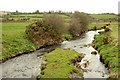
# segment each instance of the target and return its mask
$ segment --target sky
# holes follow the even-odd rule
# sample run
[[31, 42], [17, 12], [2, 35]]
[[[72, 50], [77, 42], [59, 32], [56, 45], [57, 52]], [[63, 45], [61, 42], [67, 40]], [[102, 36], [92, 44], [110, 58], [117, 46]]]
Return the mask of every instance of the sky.
[[40, 12], [53, 10], [56, 11], [60, 10], [63, 11], [70, 12], [77, 11], [89, 13], [118, 13], [118, 3], [120, 0], [0, 0], [0, 11], [9, 11], [13, 12], [17, 10], [20, 12], [33, 12], [37, 10], [42, 11]]

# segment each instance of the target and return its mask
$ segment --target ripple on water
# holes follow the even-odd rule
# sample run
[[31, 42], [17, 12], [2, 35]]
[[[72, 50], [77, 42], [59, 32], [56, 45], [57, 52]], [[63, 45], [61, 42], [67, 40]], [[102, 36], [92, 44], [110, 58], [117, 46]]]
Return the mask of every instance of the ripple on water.
[[11, 59], [1, 64], [0, 65], [1, 67], [2, 65], [2, 77], [5, 78], [30, 78], [34, 76], [36, 76], [40, 74], [40, 68], [42, 61], [42, 59], [36, 56], [40, 53], [33, 52], [35, 53], [21, 55], [21, 56]]
[[[104, 63], [103, 65], [100, 61], [100, 56], [97, 51], [90, 45], [93, 41], [94, 40], [94, 36], [100, 34], [98, 33], [105, 30], [98, 30], [96, 31], [91, 31], [87, 32], [84, 36], [84, 38], [76, 40], [63, 42], [62, 44], [62, 48], [69, 48], [76, 51], [76, 52], [85, 54], [85, 56], [81, 61], [79, 64], [81, 65], [81, 67], [84, 71], [84, 78], [107, 78], [109, 77], [107, 68], [105, 68]], [[95, 55], [90, 53], [94, 51], [95, 51], [97, 52], [97, 54]]]

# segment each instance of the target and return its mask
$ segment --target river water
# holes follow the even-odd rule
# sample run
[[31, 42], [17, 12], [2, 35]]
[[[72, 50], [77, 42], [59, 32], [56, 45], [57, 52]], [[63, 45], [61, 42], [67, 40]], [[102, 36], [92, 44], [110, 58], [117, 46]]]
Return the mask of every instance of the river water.
[[59, 46], [57, 45], [53, 45], [55, 46], [50, 47], [52, 46], [46, 47], [48, 48], [43, 48], [35, 51], [35, 52], [30, 53], [21, 55], [21, 56], [16, 57], [12, 59], [10, 59], [5, 62], [0, 64], [0, 79], [3, 78], [34, 78], [39, 75], [40, 75], [41, 71], [41, 64], [45, 61], [39, 56], [43, 54], [44, 54], [53, 50], [57, 47]]
[[[102, 30], [90, 31], [85, 34], [85, 36], [84, 34], [82, 38], [77, 40], [67, 41], [62, 42], [62, 48], [66, 49], [69, 48], [76, 51], [77, 52], [81, 54], [81, 53], [85, 55], [84, 57], [79, 64], [80, 64], [81, 67], [84, 71], [83, 77], [86, 78], [107, 78], [109, 77], [107, 67], [106, 69], [104, 64], [100, 62], [100, 56], [98, 52], [98, 51], [95, 50], [91, 45], [92, 41], [93, 43], [94, 37], [95, 35], [99, 35], [99, 32], [104, 31], [104, 29]], [[94, 51], [95, 51], [98, 53], [95, 55], [90, 53]], [[85, 63], [87, 64], [85, 67]]]
[[29, 78], [34, 77], [40, 74], [40, 68], [42, 61], [42, 59], [36, 56], [39, 54], [35, 52], [30, 54], [25, 54], [21, 56], [11, 59], [1, 64], [0, 66], [2, 66], [2, 77], [5, 78]]
[[[76, 51], [77, 52], [81, 54], [81, 53], [85, 55], [85, 56], [79, 64], [81, 65], [81, 67], [84, 71], [84, 78], [107, 78], [108, 76], [108, 72], [107, 68], [104, 67], [104, 64], [101, 63], [99, 57], [100, 59], [100, 56], [96, 50], [90, 45], [93, 41], [94, 40], [94, 36], [100, 34], [98, 33], [105, 30], [98, 30], [96, 31], [90, 31], [88, 32], [80, 39], [69, 41], [65, 41], [61, 43], [61, 47], [64, 48], [69, 48]], [[38, 75], [39, 75], [41, 70], [40, 71], [41, 63], [43, 62], [42, 58], [41, 58], [37, 56], [41, 54], [41, 51], [38, 51], [34, 52], [30, 54], [25, 54], [15, 58], [9, 60], [5, 62], [0, 64], [0, 68], [2, 72], [3, 73], [0, 73], [0, 75], [2, 75], [3, 78], [32, 78]], [[89, 61], [89, 66], [88, 64], [86, 68], [84, 65], [85, 62], [86, 64], [86, 61]], [[97, 55], [95, 55], [91, 54], [92, 51], [96, 51], [97, 53]]]

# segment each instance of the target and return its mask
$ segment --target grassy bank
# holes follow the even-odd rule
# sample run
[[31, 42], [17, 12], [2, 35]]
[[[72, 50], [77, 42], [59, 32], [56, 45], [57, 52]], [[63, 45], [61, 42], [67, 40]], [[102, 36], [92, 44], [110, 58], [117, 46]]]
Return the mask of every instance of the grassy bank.
[[[26, 26], [32, 23], [30, 22], [6, 22], [4, 23], [3, 21], [2, 26], [2, 44], [3, 46], [2, 51], [2, 55], [0, 55], [0, 59], [4, 59], [4, 60], [10, 57], [12, 57], [18, 54], [20, 54], [26, 51], [29, 51], [34, 49], [37, 47], [28, 39], [27, 38], [25, 32]], [[67, 32], [62, 36], [63, 38], [63, 40], [71, 40], [72, 38], [72, 36]], [[95, 27], [96, 23], [95, 22], [89, 25], [89, 29], [92, 29], [94, 25]], [[102, 25], [104, 24], [102, 23], [98, 23]]]
[[12, 23], [2, 23], [2, 41], [3, 47], [2, 52], [2, 56], [0, 56], [0, 59], [6, 59], [10, 57], [15, 56], [15, 55], [23, 53], [23, 52], [35, 49], [35, 45], [29, 40], [27, 38], [25, 32], [25, 26], [31, 23], [27, 22], [21, 23], [16, 23], [14, 22]]
[[[2, 46], [3, 44], [2, 49], [2, 55], [0, 55], [0, 60], [2, 59], [6, 59], [10, 57], [14, 56], [18, 54], [22, 54], [21, 53], [35, 49], [36, 47], [30, 40], [26, 38], [25, 30], [26, 28], [24, 27], [30, 24], [35, 21], [43, 18], [43, 14], [18, 14], [20, 15], [15, 15], [7, 16], [8, 18], [12, 18], [16, 20], [19, 20], [21, 18], [30, 18], [30, 20], [29, 21], [19, 22], [21, 21], [14, 22], [14, 20], [11, 22], [7, 21], [9, 22], [3, 22], [2, 25]], [[98, 29], [104, 25], [106, 23], [104, 22], [97, 22], [99, 23], [94, 22], [90, 24], [88, 28], [89, 28], [89, 30], [93, 29], [95, 25], [96, 27], [97, 25], [97, 29]], [[72, 38], [72, 36], [67, 32], [66, 31], [63, 35], [63, 40], [71, 40]], [[68, 23], [70, 19], [70, 16], [65, 15], [63, 14], [59, 14], [64, 17], [65, 20], [65, 24], [67, 25], [70, 23]], [[95, 18], [98, 18], [100, 15], [89, 15]], [[116, 38], [116, 31], [114, 31], [113, 36]], [[111, 16], [107, 15], [108, 19], [109, 17], [112, 18]], [[116, 40], [118, 39], [113, 39], [115, 40], [114, 42], [116, 43]], [[67, 30], [67, 26], [65, 29]], [[3, 19], [6, 18], [5, 16]], [[101, 17], [103, 18], [104, 18], [104, 17]], [[103, 16], [105, 15], [102, 15]]]
[[[2, 55], [0, 55], [0, 60], [5, 60], [10, 58], [11, 57], [15, 56], [19, 54], [21, 54], [25, 52], [28, 52], [32, 50], [35, 50], [36, 48], [35, 44], [27, 38], [27, 36], [25, 32], [26, 28], [26, 26], [34, 22], [34, 21], [29, 20], [29, 21], [26, 20], [25, 22], [24, 20], [22, 21], [21, 19], [27, 17], [31, 19], [33, 18], [37, 18], [42, 19], [38, 17], [43, 17], [43, 14], [22, 14], [20, 15], [10, 15], [14, 17], [7, 16], [9, 17], [7, 18], [14, 18], [12, 19], [17, 18], [15, 19], [19, 21], [9, 21], [8, 19], [8, 22], [3, 22], [2, 25], [2, 41], [3, 39], [2, 43], [3, 47], [2, 48]], [[70, 35], [67, 31], [62, 35], [62, 39], [65, 40], [71, 40], [72, 38], [71, 33]], [[68, 23], [70, 19], [70, 17], [63, 14], [60, 14], [61, 17], [62, 15], [65, 20], [65, 25], [68, 25]], [[67, 27], [64, 29], [67, 30]], [[6, 18], [8, 17], [5, 17], [2, 19]], [[20, 19], [20, 22], [19, 20]]]
[[83, 56], [78, 53], [74, 51], [70, 50], [64, 50], [60, 48], [57, 48], [57, 49], [53, 51], [48, 54], [43, 55], [44, 58], [47, 62], [45, 67], [44, 65], [44, 70], [42, 67], [42, 71], [41, 73], [42, 75], [38, 77], [41, 78], [69, 78], [71, 74], [72, 75], [73, 75], [77, 77], [77, 78], [81, 78], [83, 75], [82, 71], [80, 71], [82, 70], [77, 68], [70, 62], [72, 58], [73, 59], [74, 59], [79, 56]]
[[[105, 35], [108, 33], [102, 33], [99, 35], [95, 36], [95, 41], [93, 42], [95, 45], [95, 46], [98, 50], [102, 58], [102, 62], [105, 63], [105, 66], [108, 66], [110, 73], [110, 78], [117, 78], [119, 74], [118, 73], [118, 67], [119, 69], [118, 62], [118, 35], [117, 37], [118, 33], [118, 24], [116, 21], [114, 24], [113, 22], [110, 26], [111, 31], [109, 35]], [[103, 39], [104, 41], [104, 37], [108, 37], [109, 39], [109, 43], [108, 44], [104, 44]]]
[[[0, 60], [5, 60], [9, 58], [18, 55], [16, 54], [21, 54], [28, 51], [28, 52], [32, 50], [35, 50], [36, 48], [35, 44], [30, 40], [28, 39], [26, 33], [25, 34], [26, 26], [32, 23], [30, 22], [6, 22], [4, 23], [3, 21], [2, 26], [2, 55], [0, 55]], [[70, 34], [66, 33], [63, 35], [63, 40], [70, 40], [72, 37]]]

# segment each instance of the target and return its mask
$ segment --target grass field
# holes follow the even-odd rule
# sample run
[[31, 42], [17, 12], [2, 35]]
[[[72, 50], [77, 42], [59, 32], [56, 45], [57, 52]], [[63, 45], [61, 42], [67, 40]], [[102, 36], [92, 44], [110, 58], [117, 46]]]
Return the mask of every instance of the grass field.
[[118, 18], [118, 16], [110, 14], [90, 14], [90, 16], [91, 16], [98, 19], [103, 19], [114, 18]]
[[[8, 16], [8, 18], [12, 19], [13, 18], [15, 20], [17, 20], [21, 18], [30, 18], [30, 21], [37, 20], [39, 20], [43, 18], [44, 14], [43, 13], [41, 14], [21, 14]], [[64, 21], [69, 21], [70, 18], [71, 17], [63, 14], [58, 14], [61, 16], [66, 20]], [[48, 15], [49, 15], [49, 14], [48, 13]]]
[[113, 22], [110, 27], [112, 30], [112, 37], [116, 39], [118, 39], [118, 22]]
[[2, 38], [3, 42], [2, 40], [3, 46], [2, 57], [0, 57], [0, 59], [5, 59], [9, 57], [14, 56], [19, 53], [22, 53], [28, 50], [35, 49], [35, 45], [30, 41], [26, 38], [25, 30], [25, 26], [31, 23], [26, 22], [22, 23], [18, 23], [12, 22], [14, 23], [2, 23]]
[[21, 16], [26, 17], [32, 17], [36, 16], [39, 17], [43, 17], [43, 14], [15, 14], [17, 15], [12, 15], [13, 17], [17, 17]]

